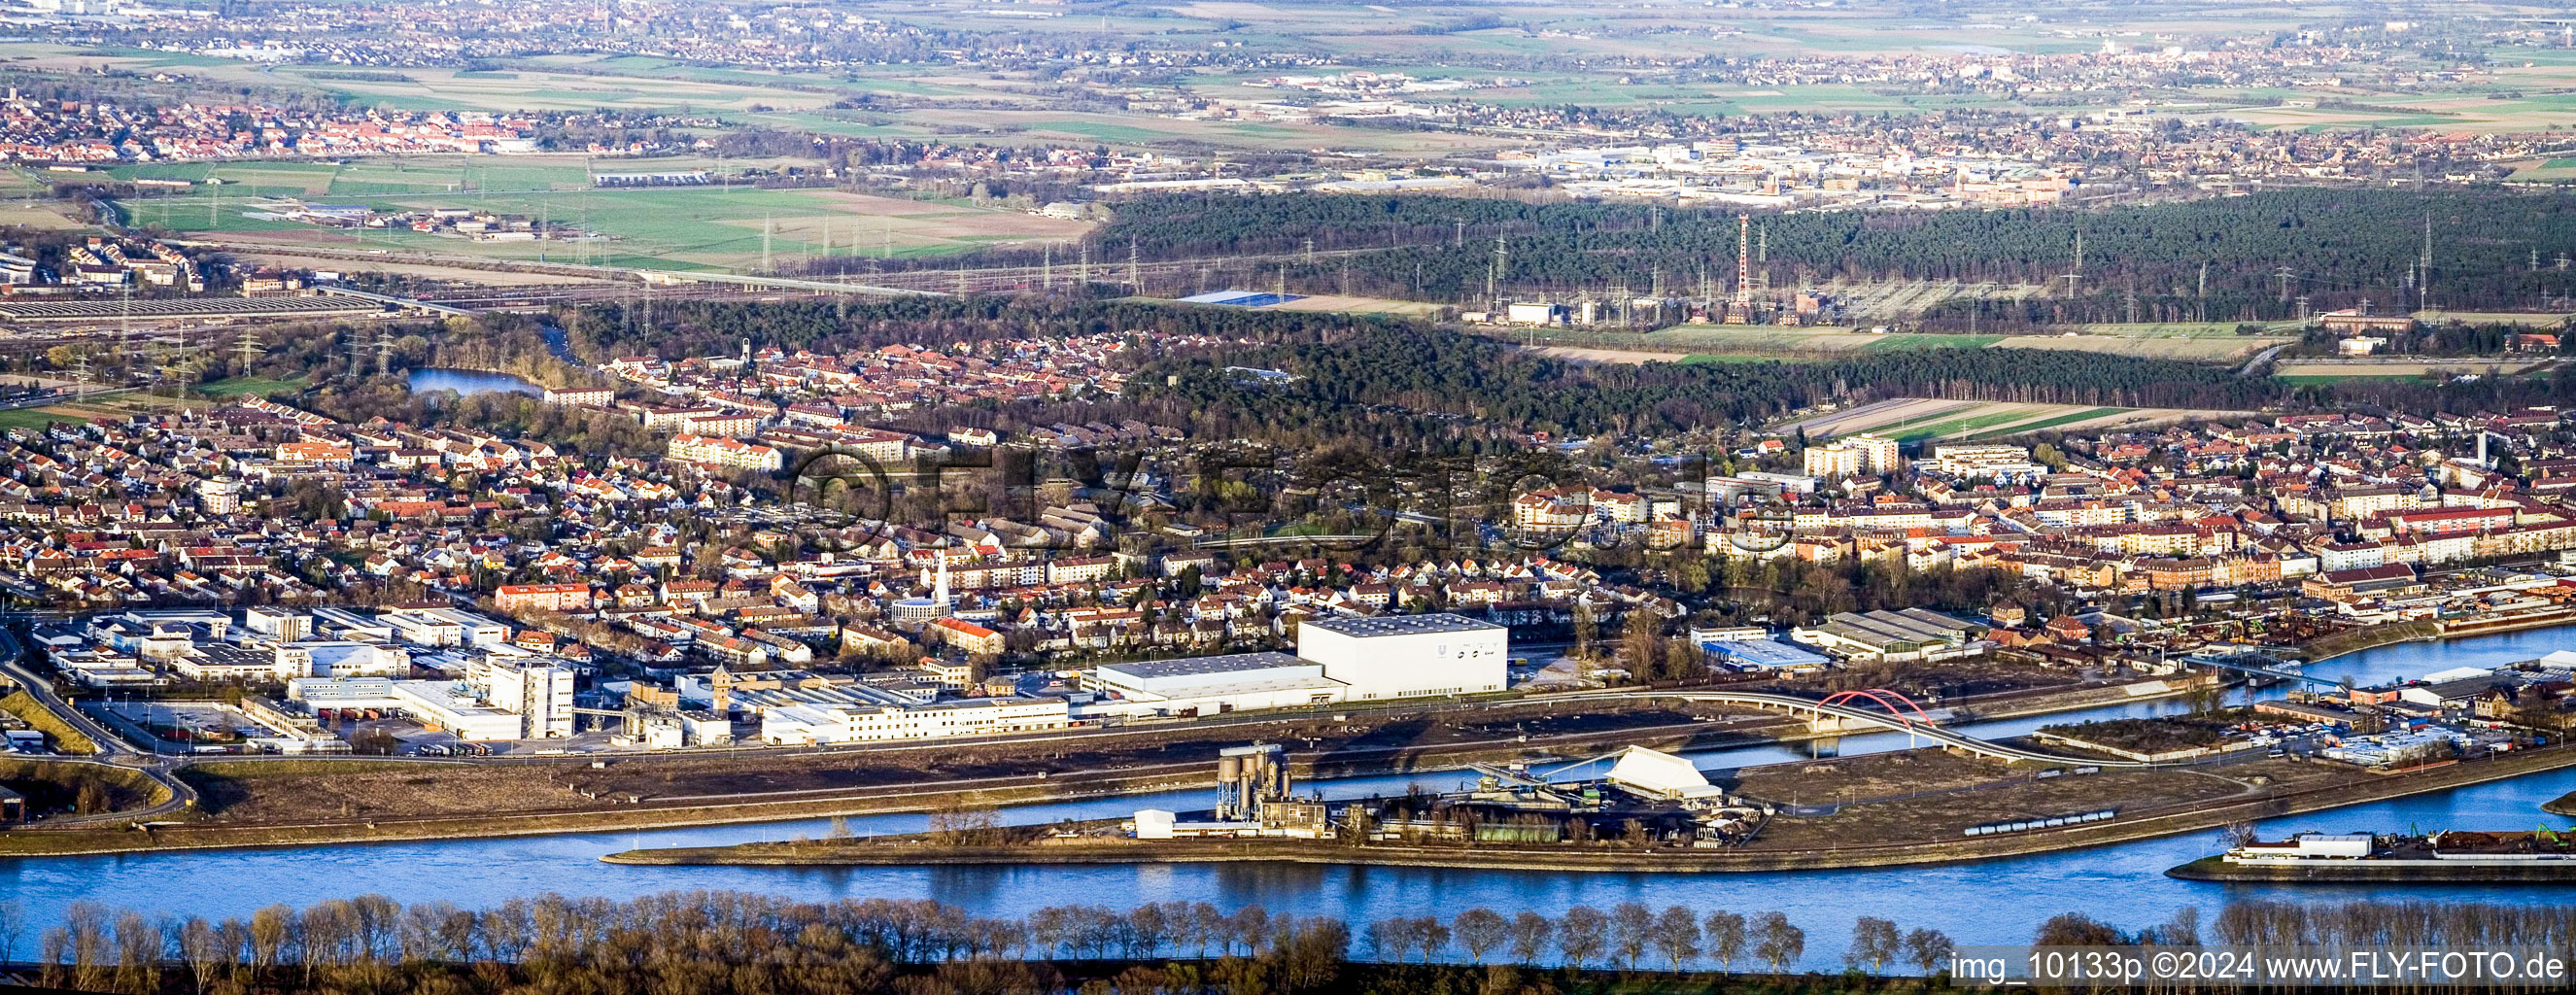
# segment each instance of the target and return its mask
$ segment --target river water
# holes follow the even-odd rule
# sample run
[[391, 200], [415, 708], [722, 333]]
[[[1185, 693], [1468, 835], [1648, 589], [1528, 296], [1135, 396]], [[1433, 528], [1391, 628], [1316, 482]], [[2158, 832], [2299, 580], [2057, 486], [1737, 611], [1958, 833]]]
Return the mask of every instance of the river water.
[[[2164, 869], [2210, 853], [2220, 845], [2214, 831], [2070, 852], [1948, 866], [1784, 873], [1679, 875], [1307, 866], [1266, 864], [999, 868], [710, 868], [621, 866], [597, 862], [602, 854], [637, 847], [719, 844], [824, 833], [823, 820], [758, 825], [502, 839], [0, 861], [0, 897], [15, 896], [46, 925], [66, 902], [87, 898], [155, 913], [233, 915], [276, 901], [298, 905], [376, 891], [402, 901], [448, 900], [471, 908], [544, 892], [625, 897], [673, 889], [731, 889], [817, 900], [872, 897], [937, 899], [983, 915], [1017, 915], [1048, 904], [1091, 903], [1120, 908], [1166, 900], [1209, 901], [1227, 909], [1256, 902], [1275, 912], [1336, 915], [1357, 924], [1393, 915], [1450, 914], [1475, 906], [1556, 914], [1577, 903], [1604, 907], [1626, 901], [1754, 913], [1781, 910], [1809, 933], [1804, 967], [1836, 970], [1854, 918], [1867, 914], [1945, 931], [1960, 943], [2027, 943], [2041, 920], [2077, 909], [2130, 929], [2158, 923], [2186, 904], [2209, 916], [2227, 899], [2254, 896], [2329, 901], [2395, 896], [2542, 903], [2566, 901], [2567, 889], [2486, 885], [2408, 887], [2197, 883], [2166, 879]], [[2268, 836], [2292, 830], [2526, 829], [2548, 818], [2537, 806], [2576, 787], [2574, 770], [2276, 820], [2262, 826]], [[2576, 645], [2573, 627], [2376, 649], [2310, 667], [2312, 674], [2365, 684], [2460, 666], [2508, 663]], [[1211, 792], [1192, 791], [1028, 806], [1008, 810], [1014, 822], [1122, 816], [1140, 807], [1204, 808]], [[2074, 720], [2172, 713], [2183, 707], [2167, 700], [1961, 727], [1989, 738]], [[1427, 774], [1319, 782], [1334, 798], [1397, 792], [1412, 782], [1449, 787], [1459, 775]], [[1703, 768], [1737, 767], [1805, 757], [1808, 747], [1793, 744], [1694, 753]], [[854, 833], [891, 833], [921, 829], [920, 815], [849, 819]], [[1842, 754], [1904, 747], [1905, 736], [1892, 733], [1844, 738]]]

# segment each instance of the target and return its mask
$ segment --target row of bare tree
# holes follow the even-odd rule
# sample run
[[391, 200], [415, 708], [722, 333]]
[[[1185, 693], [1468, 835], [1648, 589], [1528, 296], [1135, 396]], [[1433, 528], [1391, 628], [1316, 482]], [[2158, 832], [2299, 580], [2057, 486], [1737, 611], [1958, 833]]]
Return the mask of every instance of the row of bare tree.
[[[1274, 914], [1256, 904], [1225, 912], [1208, 903], [1162, 902], [1119, 911], [1096, 905], [1052, 906], [1018, 917], [982, 917], [936, 901], [871, 899], [808, 903], [730, 891], [691, 891], [616, 900], [546, 895], [477, 911], [440, 901], [403, 905], [380, 895], [260, 909], [246, 918], [157, 917], [84, 900], [35, 936], [33, 972], [49, 986], [150, 995], [340, 992], [453, 995], [530, 991], [834, 995], [1038, 992], [1283, 995], [1328, 991], [1346, 974], [1352, 935], [1338, 919]], [[1473, 908], [1448, 916], [1391, 917], [1370, 923], [1359, 939], [1372, 971], [1548, 966], [1734, 970], [1741, 962], [1775, 974], [1793, 970], [1806, 956], [1806, 932], [1778, 911], [1746, 915], [1626, 902], [1605, 910], [1578, 905], [1557, 916]], [[2252, 899], [2228, 904], [2205, 930], [2195, 908], [2133, 933], [2076, 912], [2049, 919], [2033, 942], [2064, 946], [2328, 945], [2487, 948], [2576, 946], [2576, 906], [2411, 901], [2317, 904]], [[1844, 967], [1877, 976], [1894, 966], [1937, 977], [1955, 950], [1945, 934], [1866, 915], [1854, 923]], [[0, 964], [16, 961], [30, 924], [17, 903], [0, 899]], [[1076, 985], [1059, 973], [1059, 965], [1135, 965]]]

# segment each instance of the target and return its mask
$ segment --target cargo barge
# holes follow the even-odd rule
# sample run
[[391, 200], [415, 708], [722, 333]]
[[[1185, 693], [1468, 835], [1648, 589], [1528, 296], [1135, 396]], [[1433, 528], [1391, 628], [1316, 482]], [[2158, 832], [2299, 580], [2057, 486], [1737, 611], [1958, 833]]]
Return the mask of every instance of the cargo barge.
[[2224, 852], [2169, 869], [2167, 875], [2176, 879], [2231, 882], [2286, 882], [2459, 883], [2463, 882], [2576, 883], [2576, 836], [2543, 829], [2527, 832], [2444, 831], [2427, 834], [2300, 834], [2274, 843], [2250, 839]]

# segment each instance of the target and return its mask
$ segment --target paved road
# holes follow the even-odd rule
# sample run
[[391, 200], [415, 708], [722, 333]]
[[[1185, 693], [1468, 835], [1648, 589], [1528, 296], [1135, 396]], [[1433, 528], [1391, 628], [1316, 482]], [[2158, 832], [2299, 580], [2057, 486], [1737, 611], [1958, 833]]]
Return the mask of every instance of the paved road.
[[50, 682], [26, 667], [21, 661], [25, 645], [12, 633], [0, 627], [0, 669], [40, 704], [99, 745], [100, 757], [109, 759], [138, 754], [128, 743], [101, 724], [68, 703], [55, 693]]
[[174, 774], [181, 758], [161, 757], [135, 749], [130, 743], [56, 694], [50, 683], [21, 664], [24, 645], [14, 634], [0, 627], [0, 670], [45, 708], [96, 743], [101, 751], [94, 757], [49, 758], [57, 762], [109, 766], [138, 771], [168, 789], [169, 797], [160, 803], [137, 810], [131, 809], [99, 815], [50, 817], [42, 825], [52, 827], [111, 822], [152, 821], [177, 814], [198, 804], [199, 796], [195, 789]]

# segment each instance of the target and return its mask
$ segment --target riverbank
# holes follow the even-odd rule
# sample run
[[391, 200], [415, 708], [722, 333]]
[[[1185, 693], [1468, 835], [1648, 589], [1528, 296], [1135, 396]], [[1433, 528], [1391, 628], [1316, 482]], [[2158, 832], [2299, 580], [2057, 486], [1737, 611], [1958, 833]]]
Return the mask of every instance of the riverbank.
[[[2401, 643], [2451, 638], [2437, 622], [2422, 621], [2389, 624], [2348, 630], [2317, 638], [2297, 645], [2296, 654], [2308, 665], [2368, 650]], [[2488, 635], [2509, 630], [2498, 629], [2481, 635]], [[2457, 638], [2466, 638], [2470, 634], [2464, 633]]]
[[2541, 805], [2542, 810], [2549, 813], [2563, 816], [2576, 817], [2576, 791], [2572, 791]]
[[[623, 807], [338, 818], [225, 824], [218, 815], [203, 821], [57, 831], [36, 827], [0, 832], [0, 856], [50, 857], [184, 850], [237, 849], [667, 829], [1076, 801], [1160, 791], [1200, 789], [1210, 784], [1211, 764], [1195, 759], [1096, 772], [1076, 771], [980, 778], [928, 779], [932, 774], [878, 786], [641, 799]], [[1831, 740], [1855, 734], [1848, 731], [1815, 732], [1796, 718], [1756, 714], [1721, 721], [1687, 720], [1546, 736], [1532, 735], [1457, 743], [1292, 752], [1291, 766], [1300, 779], [1453, 772], [1479, 762], [1501, 762], [1632, 745], [1679, 751]], [[2144, 681], [1961, 700], [1980, 719], [2056, 714], [2113, 704], [2158, 700], [2182, 693], [2180, 682]], [[253, 773], [298, 770], [291, 762], [204, 763], [197, 770], [237, 767]], [[1537, 703], [1592, 708], [1583, 698]], [[1256, 739], [1278, 730], [1251, 729], [1241, 735]], [[557, 769], [569, 776], [587, 776], [570, 764]], [[370, 767], [398, 766], [401, 761], [374, 761]]]
[[2558, 860], [2511, 864], [2485, 864], [2457, 861], [2320, 860], [2295, 863], [2247, 864], [2227, 862], [2222, 855], [2212, 855], [2166, 870], [2166, 876], [2182, 880], [2236, 883], [2278, 882], [2406, 884], [2495, 883], [2576, 884], [2576, 861]]
[[717, 847], [630, 850], [601, 858], [611, 863], [697, 866], [1038, 865], [1063, 864], [1241, 862], [1676, 873], [1748, 872], [1957, 863], [2096, 847], [2216, 828], [2236, 822], [2314, 812], [2575, 767], [2576, 748], [2561, 747], [2502, 755], [2488, 760], [2385, 775], [2363, 774], [2348, 782], [2063, 829], [1933, 842], [1872, 843], [1779, 850], [1642, 850], [1603, 843], [1594, 848], [1510, 846], [1442, 847], [1366, 845], [1290, 840], [1079, 840], [1024, 846], [949, 846], [924, 837], [754, 843]]

